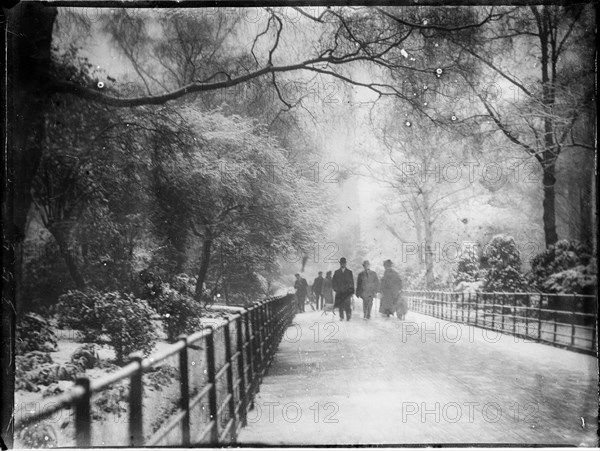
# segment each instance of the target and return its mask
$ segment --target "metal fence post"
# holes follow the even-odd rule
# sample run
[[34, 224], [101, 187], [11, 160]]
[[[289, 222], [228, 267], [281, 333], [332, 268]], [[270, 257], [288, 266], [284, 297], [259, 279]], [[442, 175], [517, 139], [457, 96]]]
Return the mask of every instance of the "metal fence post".
[[[240, 418], [242, 427], [247, 426], [247, 411], [246, 394], [245, 371], [244, 345], [242, 316], [239, 316], [236, 320], [237, 340], [238, 362], [237, 361], [238, 369], [238, 376], [240, 381], [239, 386]], [[245, 315], [248, 312], [244, 312]]]
[[226, 374], [228, 395], [230, 396], [228, 404], [229, 406], [229, 412], [233, 421], [231, 437], [233, 441], [235, 441], [237, 434], [236, 435], [237, 422], [235, 414], [235, 405], [233, 379], [233, 366], [230, 335], [230, 322], [228, 321], [224, 326], [225, 352], [225, 356], [227, 367]]
[[541, 341], [541, 331], [542, 333], [541, 321], [542, 311], [543, 295], [540, 294], [539, 296], [538, 311], [538, 341]]
[[529, 313], [529, 309], [531, 305], [530, 301], [529, 294], [527, 294], [526, 293], [524, 302], [525, 320], [525, 327], [526, 325], [525, 335], [526, 339], [529, 335], [528, 331]]
[[90, 403], [91, 394], [90, 391], [90, 380], [86, 377], [82, 377], [76, 379], [76, 385], [81, 386], [84, 391], [84, 395], [75, 403], [75, 422], [76, 442], [78, 448], [91, 447], [91, 426]]
[[131, 447], [142, 447], [144, 443], [143, 442], [143, 403], [142, 366], [143, 354], [139, 352], [135, 352], [130, 355], [130, 360], [137, 363], [138, 367], [136, 371], [131, 375], [130, 382], [129, 405], [130, 412], [129, 415], [129, 422], [130, 444]]
[[209, 326], [210, 331], [206, 336], [207, 371], [208, 382], [211, 386], [208, 394], [209, 402], [209, 412], [211, 421], [213, 421], [213, 426], [211, 430], [210, 438], [211, 444], [219, 444], [219, 435], [218, 431], [219, 427], [219, 423], [217, 401], [217, 388], [216, 373], [215, 350], [214, 338], [215, 330], [212, 326]]
[[247, 390], [247, 404], [251, 410], [254, 406], [253, 388], [255, 380], [254, 360], [253, 349], [253, 330], [251, 327], [252, 313], [253, 307], [249, 307], [251, 308], [245, 312], [244, 320], [245, 328], [245, 347], [247, 354], [246, 354], [248, 365]]
[[479, 303], [479, 294], [477, 291], [475, 294], [475, 324], [477, 327], [478, 323], [478, 319]]
[[495, 319], [497, 300], [497, 293], [493, 292], [495, 293], [492, 293], [492, 308], [491, 313], [492, 311], [492, 317], [491, 328], [494, 329], [495, 329]]
[[180, 392], [181, 397], [180, 402], [180, 406], [185, 415], [181, 422], [182, 440], [182, 445], [186, 447], [190, 446], [190, 420], [189, 397], [189, 380], [188, 359], [187, 336], [180, 336], [178, 341], [183, 342], [184, 346], [179, 353]]
[[571, 339], [571, 347], [575, 346], [574, 345], [575, 333], [576, 308], [576, 304], [577, 298], [575, 294], [573, 294], [572, 307], [572, 318]]
[[501, 313], [501, 330], [504, 331], [504, 327], [505, 319], [504, 321], [505, 315], [506, 295], [506, 293], [503, 293], [501, 299], [501, 305], [500, 309]]

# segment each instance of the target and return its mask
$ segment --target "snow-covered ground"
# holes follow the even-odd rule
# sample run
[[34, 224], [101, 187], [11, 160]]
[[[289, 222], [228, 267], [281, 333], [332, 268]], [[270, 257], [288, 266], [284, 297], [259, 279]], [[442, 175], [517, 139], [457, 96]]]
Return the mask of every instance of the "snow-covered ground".
[[248, 426], [242, 430], [239, 438], [240, 444], [297, 445], [340, 444], [529, 444], [597, 446], [598, 375], [596, 358], [469, 326], [461, 325], [410, 312], [405, 321], [373, 314], [370, 321], [362, 320], [362, 309], [359, 303], [350, 322], [340, 322], [339, 317], [323, 316], [318, 311], [299, 314], [287, 331], [248, 417]]

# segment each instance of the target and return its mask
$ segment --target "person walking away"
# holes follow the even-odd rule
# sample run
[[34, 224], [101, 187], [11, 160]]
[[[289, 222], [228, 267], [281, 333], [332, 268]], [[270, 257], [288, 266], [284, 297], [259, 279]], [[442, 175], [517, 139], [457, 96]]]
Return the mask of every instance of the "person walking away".
[[374, 271], [370, 270], [370, 264], [368, 260], [364, 260], [363, 265], [364, 270], [360, 272], [357, 278], [357, 282], [356, 295], [363, 299], [363, 318], [368, 320], [371, 316], [371, 312], [373, 304], [373, 301], [379, 289], [379, 280], [377, 275]]
[[324, 309], [325, 304], [334, 304], [333, 292], [332, 285], [332, 272], [327, 270], [326, 276], [323, 280], [322, 293], [323, 307]]
[[322, 307], [322, 292], [324, 279], [322, 275], [322, 271], [318, 271], [318, 276], [314, 281], [312, 287], [312, 292], [313, 292], [317, 310], [319, 310], [320, 302], [321, 304], [321, 309]]
[[296, 290], [297, 304], [298, 312], [301, 313], [305, 312], [305, 303], [308, 292], [308, 286], [307, 281], [298, 274], [295, 274], [296, 280], [294, 286]]
[[384, 273], [382, 277], [380, 285], [381, 301], [379, 312], [387, 317], [394, 314], [399, 308], [400, 294], [402, 287], [402, 283], [399, 274], [392, 268], [393, 262], [389, 259], [384, 262]]
[[336, 293], [334, 307], [339, 309], [340, 319], [343, 320], [345, 315], [347, 321], [350, 321], [352, 312], [351, 307], [351, 298], [354, 293], [354, 281], [352, 271], [346, 267], [346, 258], [342, 257], [339, 262], [340, 264], [340, 269], [336, 270], [332, 279], [332, 288]]
[[402, 291], [402, 282], [400, 278], [400, 289], [398, 306], [397, 313], [398, 318], [405, 321], [406, 315], [408, 312], [408, 301], [406, 297]]

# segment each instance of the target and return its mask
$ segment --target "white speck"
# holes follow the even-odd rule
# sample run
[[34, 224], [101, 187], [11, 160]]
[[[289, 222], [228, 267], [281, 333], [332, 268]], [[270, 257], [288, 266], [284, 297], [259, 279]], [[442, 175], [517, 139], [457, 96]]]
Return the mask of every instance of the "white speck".
[[426, 106], [429, 104], [426, 102], [425, 101], [423, 105]]
[[456, 121], [457, 119], [457, 118], [454, 114], [451, 118], [452, 121]]
[[408, 54], [405, 49], [401, 49], [400, 52], [401, 53], [403, 57], [408, 58]]
[[410, 121], [406, 121], [405, 124], [406, 126], [410, 127], [412, 125]]
[[585, 428], [585, 419], [582, 417], [581, 416], [582, 428]]
[[423, 19], [422, 23], [424, 24], [422, 25], [428, 25], [428, 20], [427, 19]]
[[423, 85], [423, 90], [428, 90], [428, 86], [426, 84], [424, 87]]
[[195, 364], [196, 364], [193, 360], [191, 364], [193, 365], [191, 366], [195, 366]]
[[434, 46], [437, 47], [440, 45], [437, 43], [435, 43]]

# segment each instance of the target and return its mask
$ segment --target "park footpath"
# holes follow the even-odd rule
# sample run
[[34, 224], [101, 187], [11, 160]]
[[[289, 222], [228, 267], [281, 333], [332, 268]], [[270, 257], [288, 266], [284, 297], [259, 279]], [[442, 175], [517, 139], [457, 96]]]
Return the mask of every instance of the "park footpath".
[[248, 426], [242, 430], [238, 439], [240, 445], [337, 445], [376, 444], [389, 445], [412, 444], [524, 444], [597, 446], [598, 384], [597, 361], [593, 357], [470, 326], [461, 325], [410, 312], [405, 321], [373, 314], [373, 320], [362, 320], [362, 308], [358, 304], [351, 321], [341, 322], [338, 316], [323, 316], [321, 312], [308, 312], [297, 315], [285, 335], [248, 417]]

